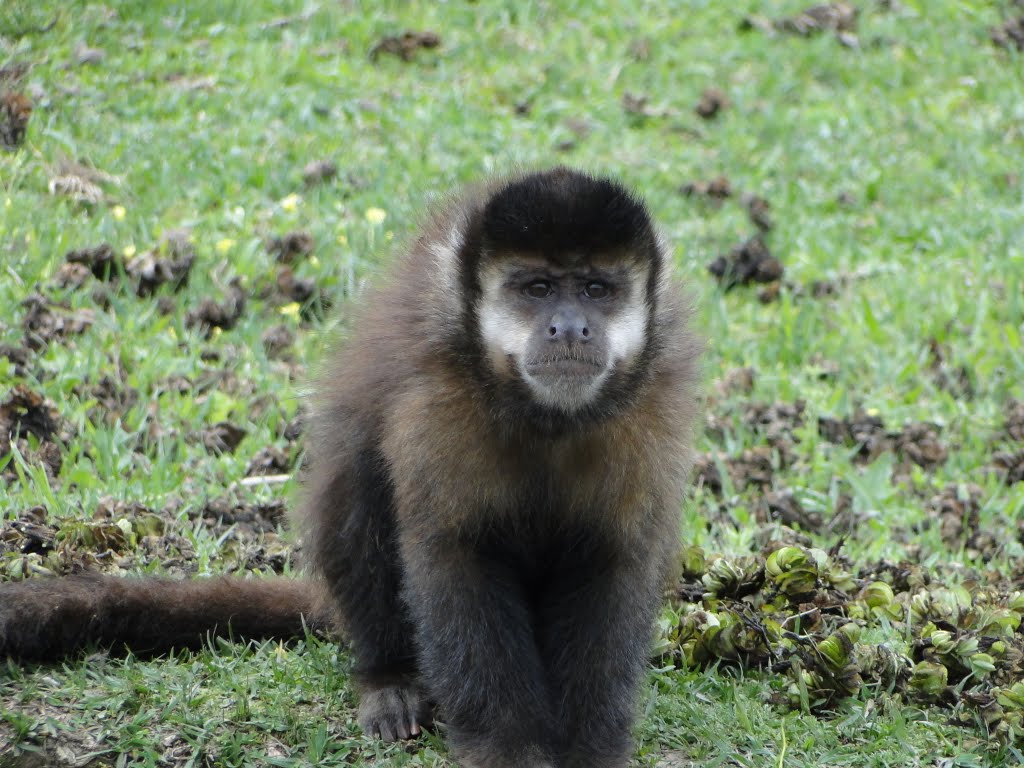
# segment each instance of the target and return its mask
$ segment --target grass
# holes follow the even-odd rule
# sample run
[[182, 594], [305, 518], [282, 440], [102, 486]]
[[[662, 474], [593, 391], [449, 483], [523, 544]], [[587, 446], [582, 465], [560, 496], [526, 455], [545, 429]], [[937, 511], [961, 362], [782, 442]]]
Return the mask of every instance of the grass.
[[[806, 401], [795, 462], [776, 470], [771, 481], [831, 521], [845, 493], [854, 512], [842, 549], [855, 563], [907, 559], [961, 581], [982, 570], [1021, 585], [1024, 484], [1006, 485], [989, 471], [994, 449], [1013, 446], [1001, 432], [1007, 402], [1024, 397], [1021, 334], [1024, 315], [1024, 188], [1020, 175], [1024, 94], [1021, 54], [992, 47], [987, 30], [1011, 14], [1010, 3], [904, 0], [895, 11], [861, 0], [857, 49], [844, 48], [830, 33], [805, 38], [736, 29], [745, 14], [795, 14], [802, 2], [323, 3], [294, 1], [60, 3], [7, 0], [0, 15], [0, 65], [32, 64], [19, 86], [36, 102], [25, 145], [0, 159], [0, 344], [22, 345], [26, 297], [37, 289], [74, 311], [92, 310], [92, 326], [33, 352], [24, 372], [0, 356], [0, 392], [21, 383], [51, 399], [69, 429], [59, 473], [45, 472], [32, 437], [8, 460], [0, 487], [0, 521], [16, 521], [38, 505], [63, 533], [58, 570], [83, 558], [104, 569], [205, 574], [249, 568], [290, 571], [277, 532], [226, 523], [204, 510], [214, 498], [249, 507], [291, 496], [293, 485], [237, 486], [258, 450], [272, 444], [295, 460], [299, 447], [281, 435], [300, 407], [304, 383], [375, 266], [413, 230], [418, 210], [449, 188], [494, 171], [563, 162], [614, 174], [642, 191], [675, 249], [677, 265], [699, 306], [697, 322], [708, 338], [708, 390], [739, 366], [757, 371], [752, 391], [713, 394], [708, 411], [728, 423], [722, 437], [705, 436], [700, 449], [735, 456], [765, 440], [741, 418], [746, 403]], [[386, 748], [358, 734], [344, 650], [312, 638], [295, 647], [221, 645], [208, 652], [156, 661], [92, 659], [55, 668], [7, 668], [0, 678], [0, 765], [25, 765], [43, 742], [113, 765], [448, 765], [438, 737]], [[638, 757], [643, 764], [774, 766], [989, 766], [1017, 764], [1020, 748], [990, 739], [983, 728], [947, 725], [948, 711], [863, 694], [826, 719], [770, 704], [777, 676], [724, 669], [652, 671]], [[754, 232], [736, 198], [719, 206], [678, 192], [683, 183], [719, 176], [770, 201], [775, 226], [766, 239], [793, 286], [833, 280], [838, 292], [818, 300], [785, 288], [775, 304], [758, 303], [754, 289], [718, 290], [704, 266]], [[99, 304], [92, 281], [78, 289], [53, 286], [67, 251], [106, 242], [121, 255], [145, 253], [178, 228], [189, 228], [198, 256], [187, 290], [137, 298], [124, 277]], [[894, 477], [891, 453], [865, 465], [817, 436], [817, 416], [847, 417], [862, 406], [896, 429], [907, 420], [936, 422], [950, 457], [938, 467]], [[684, 513], [685, 536], [709, 551], [743, 555], [779, 526], [757, 520], [758, 489], [736, 486], [719, 496], [700, 488]], [[314, 251], [294, 268], [343, 310], [307, 320], [274, 291], [277, 267], [264, 241], [299, 228], [313, 235]], [[141, 502], [163, 520], [166, 552], [147, 551], [139, 530], [110, 552], [71, 535], [107, 499]], [[927, 501], [950, 483], [981, 486], [979, 525], [998, 545], [981, 552], [942, 536]], [[251, 297], [236, 327], [207, 337], [184, 320], [205, 296], [221, 296], [238, 276]], [[100, 203], [82, 205], [47, 190], [65, 158], [109, 173]], [[367, 54], [382, 37], [409, 29], [437, 31], [441, 48], [417, 51], [411, 61]], [[211, 454], [195, 434], [224, 420], [248, 431], [234, 453]], [[933, 372], [930, 341], [941, 346], [949, 370], [965, 367], [973, 394], [944, 387]], [[95, 389], [105, 374], [139, 398], [112, 416]], [[282, 322], [296, 335], [289, 360], [267, 354], [260, 335]], [[722, 89], [731, 103], [716, 119], [704, 122], [692, 109], [709, 85]], [[323, 158], [338, 164], [337, 179], [307, 188], [302, 167]], [[0, 572], [12, 577], [24, 557], [1, 548]], [[826, 528], [808, 533], [816, 546], [831, 547], [840, 537]], [[644, 115], [623, 108], [625, 94], [647, 97]]]

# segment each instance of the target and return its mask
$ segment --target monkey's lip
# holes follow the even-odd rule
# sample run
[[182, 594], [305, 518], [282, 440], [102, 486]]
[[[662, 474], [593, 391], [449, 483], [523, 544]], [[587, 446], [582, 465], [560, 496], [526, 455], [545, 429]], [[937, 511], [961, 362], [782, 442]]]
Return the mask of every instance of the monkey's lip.
[[595, 377], [604, 372], [604, 365], [598, 361], [583, 359], [557, 358], [553, 359], [536, 360], [525, 363], [524, 369], [530, 375], [536, 377]]

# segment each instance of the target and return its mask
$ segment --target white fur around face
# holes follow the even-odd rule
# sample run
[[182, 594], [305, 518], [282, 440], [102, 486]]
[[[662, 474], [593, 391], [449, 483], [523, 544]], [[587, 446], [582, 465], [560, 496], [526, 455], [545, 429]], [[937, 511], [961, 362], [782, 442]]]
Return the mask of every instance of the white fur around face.
[[484, 348], [492, 365], [499, 371], [506, 371], [508, 367], [508, 357], [513, 358], [517, 363], [525, 356], [528, 349], [531, 330], [527, 322], [517, 315], [508, 301], [503, 299], [505, 271], [496, 266], [491, 266], [482, 270], [480, 276], [482, 294], [478, 312], [478, 318]]
[[641, 273], [631, 274], [630, 280], [633, 286], [629, 301], [616, 313], [612, 323], [608, 326], [608, 348], [613, 366], [625, 364], [629, 366], [647, 343], [647, 289]]
[[585, 381], [569, 380], [556, 380], [555, 384], [547, 384], [530, 375], [523, 367], [519, 366], [520, 373], [537, 402], [568, 413], [572, 413], [584, 407], [598, 396], [604, 383], [610, 374], [612, 367], [608, 367], [597, 376]]
[[458, 282], [458, 271], [459, 255], [463, 245], [464, 237], [465, 220], [463, 216], [459, 216], [453, 222], [444, 239], [431, 241], [427, 246], [432, 257], [435, 268], [432, 277], [436, 287], [437, 296], [447, 297], [450, 303], [455, 304], [460, 293], [460, 288]]
[[648, 330], [648, 310], [645, 275], [641, 270], [630, 276], [631, 286], [628, 299], [609, 319], [607, 331], [607, 363], [605, 369], [591, 378], [560, 378], [544, 380], [530, 374], [525, 365], [529, 352], [531, 336], [534, 330], [528, 319], [523, 318], [504, 294], [510, 267], [492, 263], [482, 270], [480, 276], [482, 294], [478, 309], [478, 320], [484, 348], [490, 364], [499, 373], [518, 376], [529, 388], [537, 402], [567, 412], [577, 411], [599, 396], [603, 385], [616, 367], [629, 366], [644, 348]]

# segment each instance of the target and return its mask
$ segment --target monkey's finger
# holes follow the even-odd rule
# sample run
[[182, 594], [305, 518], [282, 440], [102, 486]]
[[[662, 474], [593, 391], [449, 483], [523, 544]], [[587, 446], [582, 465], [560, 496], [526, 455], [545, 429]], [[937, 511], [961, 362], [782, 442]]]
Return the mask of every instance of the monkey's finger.
[[384, 742], [392, 742], [397, 740], [395, 730], [391, 723], [385, 720], [380, 723], [379, 729], [380, 737]]
[[419, 724], [414, 718], [410, 722], [410, 728], [409, 726], [410, 735], [414, 737], [420, 735], [421, 731]]

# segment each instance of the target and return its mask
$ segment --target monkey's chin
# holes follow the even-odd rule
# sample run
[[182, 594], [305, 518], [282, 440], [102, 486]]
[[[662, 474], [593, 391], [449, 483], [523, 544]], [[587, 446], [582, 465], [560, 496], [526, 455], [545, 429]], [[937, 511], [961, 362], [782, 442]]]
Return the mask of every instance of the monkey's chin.
[[521, 367], [520, 372], [535, 401], [544, 406], [567, 413], [575, 413], [596, 400], [610, 371], [595, 365], [573, 361], [556, 362]]

